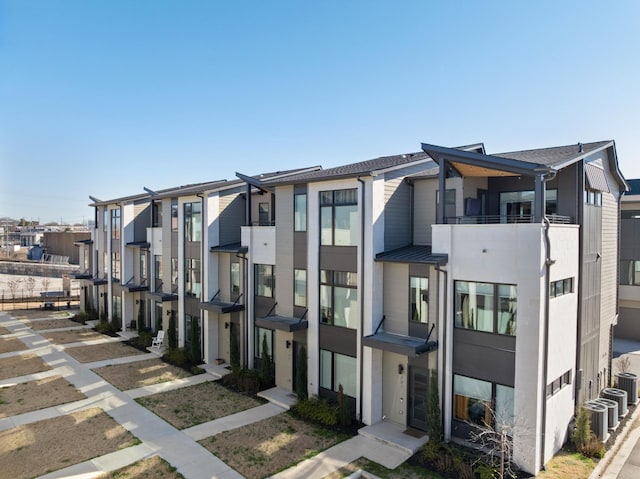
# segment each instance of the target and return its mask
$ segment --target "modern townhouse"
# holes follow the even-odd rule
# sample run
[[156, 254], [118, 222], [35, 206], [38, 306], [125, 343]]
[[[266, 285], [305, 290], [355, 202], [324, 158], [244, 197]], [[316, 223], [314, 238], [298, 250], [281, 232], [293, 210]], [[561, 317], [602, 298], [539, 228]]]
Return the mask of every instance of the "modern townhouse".
[[[434, 376], [440, 393], [445, 440], [467, 442], [475, 423], [513, 428], [515, 459], [524, 470], [536, 473], [565, 442], [576, 408], [610, 384], [612, 329], [617, 320], [618, 265], [629, 274], [634, 256], [618, 258], [619, 203], [627, 185], [619, 170], [613, 141], [487, 155], [482, 144], [451, 148], [423, 144], [422, 152], [385, 157], [325, 170], [318, 167], [254, 176], [237, 174], [238, 180], [191, 185], [105, 202], [96, 201], [96, 227], [92, 241], [80, 244], [85, 289], [84, 306], [91, 300], [110, 315], [121, 315], [123, 327], [143, 309], [146, 327], [168, 329], [171, 316], [176, 319], [179, 346], [187, 345], [199, 330], [204, 362], [231, 361], [231, 344], [237, 344], [242, 367], [259, 368], [265, 343], [274, 363], [276, 386], [290, 392], [297, 390], [297, 357], [305, 347], [308, 394], [334, 399], [341, 388], [355, 415], [367, 425], [385, 421], [403, 429], [429, 430], [426, 403]], [[636, 210], [623, 199], [623, 221]]]
[[631, 189], [622, 197], [621, 208], [620, 247], [620, 278], [619, 301], [619, 318], [614, 333], [616, 338], [640, 340], [640, 179], [627, 180]]

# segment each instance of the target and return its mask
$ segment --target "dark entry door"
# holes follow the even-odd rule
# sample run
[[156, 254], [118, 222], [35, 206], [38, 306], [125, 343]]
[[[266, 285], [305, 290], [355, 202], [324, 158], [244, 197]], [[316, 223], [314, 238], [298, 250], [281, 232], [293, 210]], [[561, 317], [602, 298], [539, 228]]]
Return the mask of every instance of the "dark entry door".
[[429, 374], [427, 369], [409, 366], [409, 426], [423, 431], [427, 431], [427, 400], [429, 380]]

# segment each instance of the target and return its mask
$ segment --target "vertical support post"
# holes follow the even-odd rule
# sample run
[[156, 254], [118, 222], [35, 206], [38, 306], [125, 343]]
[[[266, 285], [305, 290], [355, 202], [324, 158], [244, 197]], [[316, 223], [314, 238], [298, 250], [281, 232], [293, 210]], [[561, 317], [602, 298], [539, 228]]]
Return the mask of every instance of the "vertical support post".
[[246, 226], [251, 226], [252, 219], [251, 216], [251, 185], [248, 183], [246, 183], [246, 196], [245, 207], [246, 209], [245, 214]]
[[446, 180], [448, 165], [448, 161], [444, 158], [440, 157], [439, 180], [439, 199], [437, 211], [437, 224], [443, 224], [444, 222], [446, 210]]

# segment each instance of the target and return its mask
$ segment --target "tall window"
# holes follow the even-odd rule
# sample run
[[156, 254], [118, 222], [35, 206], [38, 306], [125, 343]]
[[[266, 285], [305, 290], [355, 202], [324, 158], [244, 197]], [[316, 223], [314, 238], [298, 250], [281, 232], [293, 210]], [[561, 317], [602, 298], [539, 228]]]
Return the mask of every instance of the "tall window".
[[154, 255], [154, 291], [162, 291], [162, 255]]
[[112, 298], [112, 316], [114, 319], [117, 318], [121, 319], [122, 318], [121, 303], [121, 297], [118, 295], [113, 295]]
[[139, 272], [140, 276], [140, 280], [141, 284], [142, 284], [146, 283], [148, 275], [147, 270], [147, 252], [141, 250], [140, 253], [140, 268]]
[[267, 226], [271, 224], [270, 211], [270, 206], [268, 202], [261, 202], [258, 206], [259, 221], [259, 225], [263, 226]]
[[120, 208], [110, 210], [111, 218], [111, 239], [120, 239], [121, 231], [121, 223]]
[[200, 259], [185, 259], [185, 295], [191, 297], [200, 298], [201, 289], [200, 276]]
[[185, 236], [185, 240], [193, 242], [201, 241], [202, 228], [201, 221], [201, 202], [184, 203], [184, 216]]
[[321, 270], [320, 279], [320, 311], [321, 321], [326, 324], [330, 324], [353, 329], [357, 329], [357, 273], [351, 272], [331, 271]]
[[273, 343], [273, 330], [257, 327], [255, 327], [254, 344], [255, 357], [259, 359], [261, 358], [263, 352], [262, 348], [264, 339], [265, 337], [266, 339], [267, 352], [272, 359], [274, 358]]
[[620, 284], [625, 285], [640, 285], [640, 260], [622, 260], [620, 263]]
[[240, 293], [240, 263], [231, 263], [230, 268], [230, 287], [231, 293], [236, 295]]
[[189, 346], [193, 340], [200, 340], [200, 338], [194, 338], [193, 333], [194, 323], [198, 325], [200, 331], [201, 331], [200, 324], [200, 318], [197, 316], [193, 316], [185, 313], [185, 346]]
[[103, 212], [103, 230], [106, 232], [108, 230], [109, 216], [109, 211], [105, 205]]
[[[457, 213], [456, 200], [456, 189], [446, 189], [445, 192], [445, 218], [443, 219], [456, 217]], [[436, 217], [439, 210], [440, 196], [440, 192], [438, 189], [436, 192]]]
[[410, 320], [415, 322], [428, 323], [428, 278], [422, 277], [412, 277], [410, 279]]
[[307, 231], [307, 194], [295, 194], [294, 197], [294, 231]]
[[302, 269], [294, 269], [294, 305], [296, 306], [307, 307], [307, 294], [306, 290], [307, 286], [307, 274], [306, 270]]
[[152, 205], [152, 227], [161, 227], [162, 225], [162, 206], [161, 202], [157, 201], [153, 201], [151, 205]]
[[511, 387], [485, 381], [460, 375], [454, 375], [454, 419], [474, 423], [480, 425], [487, 425], [494, 426], [499, 430], [505, 426], [512, 426], [514, 421], [514, 389]]
[[346, 190], [340, 190], [320, 192], [320, 213], [321, 245], [348, 246], [357, 245], [359, 227], [357, 201], [357, 189], [348, 189]]
[[178, 287], [179, 276], [178, 269], [178, 258], [176, 257], [172, 257], [171, 260], [171, 281], [172, 291], [176, 290]]
[[338, 392], [341, 384], [345, 395], [355, 397], [357, 392], [356, 383], [356, 358], [330, 351], [321, 349], [320, 352], [320, 387], [331, 391]]
[[274, 269], [274, 265], [256, 264], [255, 267], [255, 295], [258, 296], [272, 298], [274, 297], [275, 282]]
[[517, 286], [461, 281], [455, 281], [455, 327], [514, 336], [516, 332], [517, 308]]
[[113, 251], [112, 253], [111, 270], [111, 275], [113, 280], [115, 281], [119, 281], [120, 279], [120, 252], [118, 251]]
[[172, 198], [174, 199], [171, 199], [171, 230], [174, 231], [178, 231], [178, 201], [176, 198]]

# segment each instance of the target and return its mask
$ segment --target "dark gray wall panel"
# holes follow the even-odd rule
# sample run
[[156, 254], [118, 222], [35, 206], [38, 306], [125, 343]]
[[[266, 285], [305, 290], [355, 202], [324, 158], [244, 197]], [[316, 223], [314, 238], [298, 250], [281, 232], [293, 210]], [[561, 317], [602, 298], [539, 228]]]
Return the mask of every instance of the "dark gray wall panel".
[[515, 368], [515, 337], [490, 334], [461, 329], [454, 329], [453, 360], [453, 374], [460, 374], [509, 386], [514, 386]]
[[640, 259], [640, 219], [623, 219], [621, 222], [621, 230], [620, 259], [635, 260]]
[[353, 246], [320, 246], [320, 269], [327, 270], [357, 272], [357, 247]]
[[614, 334], [615, 338], [628, 339], [638, 341], [640, 341], [640, 309], [632, 308], [621, 308], [619, 310], [618, 324], [614, 328]]
[[357, 356], [357, 331], [352, 329], [320, 324], [320, 348], [323, 349], [354, 357]]
[[298, 269], [307, 269], [307, 240], [308, 236], [306, 232], [294, 232], [294, 267]]

